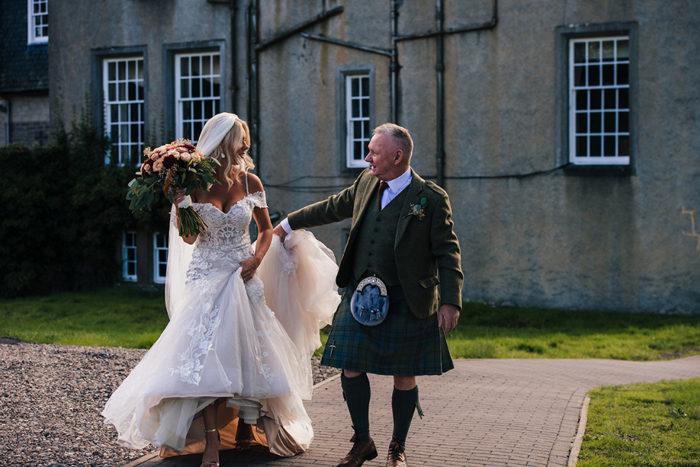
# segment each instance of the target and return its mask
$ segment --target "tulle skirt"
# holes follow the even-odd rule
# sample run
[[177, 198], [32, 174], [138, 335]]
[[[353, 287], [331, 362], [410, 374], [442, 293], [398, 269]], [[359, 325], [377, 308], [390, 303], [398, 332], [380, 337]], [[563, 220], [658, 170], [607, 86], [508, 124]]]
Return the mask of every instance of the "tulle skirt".
[[160, 455], [201, 452], [205, 446], [201, 410], [214, 402], [218, 408], [218, 426], [222, 439], [221, 449], [233, 447], [238, 423], [242, 420], [254, 425], [254, 442], [266, 445], [276, 455], [289, 456], [306, 450], [314, 437], [311, 423], [302, 402], [312, 396], [311, 354], [320, 344], [319, 330], [329, 323], [340, 299], [334, 281], [337, 269], [332, 253], [308, 232], [298, 231], [289, 235], [283, 246], [276, 235], [255, 277], [246, 283], [241, 279], [238, 265], [217, 264], [215, 258], [204, 276], [188, 284], [184, 299], [159, 339], [110, 398], [102, 414], [107, 422], [117, 427], [119, 444], [139, 449], [151, 444], [163, 448]]

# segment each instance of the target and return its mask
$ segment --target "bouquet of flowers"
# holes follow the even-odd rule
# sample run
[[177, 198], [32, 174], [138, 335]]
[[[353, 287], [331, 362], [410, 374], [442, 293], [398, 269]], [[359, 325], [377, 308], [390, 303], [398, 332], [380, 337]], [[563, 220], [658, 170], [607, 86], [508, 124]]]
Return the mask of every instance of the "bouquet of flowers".
[[180, 219], [179, 232], [181, 236], [187, 236], [199, 234], [207, 229], [207, 225], [191, 205], [190, 195], [194, 189], [208, 189], [209, 185], [217, 183], [213, 177], [216, 166], [221, 165], [216, 159], [203, 156], [189, 140], [182, 139], [152, 150], [148, 147], [144, 151], [145, 158], [137, 177], [128, 184], [127, 200], [130, 200], [130, 210], [134, 212], [152, 204], [156, 194], [161, 191], [173, 202], [171, 187], [184, 189], [186, 196], [179, 206], [178, 215]]

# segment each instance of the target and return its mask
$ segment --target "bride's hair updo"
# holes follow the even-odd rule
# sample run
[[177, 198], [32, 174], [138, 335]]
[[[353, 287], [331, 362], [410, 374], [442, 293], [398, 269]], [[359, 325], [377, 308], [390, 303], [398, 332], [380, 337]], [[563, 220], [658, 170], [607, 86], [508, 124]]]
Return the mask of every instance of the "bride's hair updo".
[[238, 180], [238, 176], [241, 170], [254, 168], [254, 162], [247, 152], [241, 155], [237, 154], [237, 150], [241, 147], [244, 141], [250, 148], [250, 131], [247, 123], [231, 113], [220, 113], [210, 119], [205, 125], [201, 133], [197, 147], [207, 150], [208, 142], [221, 138], [220, 132], [222, 128], [226, 128], [233, 123], [215, 148], [208, 153], [202, 151], [205, 156], [209, 156], [216, 159], [222, 164], [218, 170], [223, 170], [223, 175], [230, 188]]

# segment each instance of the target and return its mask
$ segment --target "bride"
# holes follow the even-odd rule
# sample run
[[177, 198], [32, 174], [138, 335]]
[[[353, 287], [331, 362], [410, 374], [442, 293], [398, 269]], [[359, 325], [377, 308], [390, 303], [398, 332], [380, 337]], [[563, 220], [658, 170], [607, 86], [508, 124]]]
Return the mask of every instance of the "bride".
[[[246, 152], [251, 141], [247, 124], [232, 113], [221, 113], [206, 122], [196, 148], [206, 156], [217, 157], [221, 164], [216, 173], [217, 182], [209, 191], [195, 190], [189, 200], [209, 227], [197, 236], [178, 237], [177, 208], [186, 198], [181, 190], [175, 191], [171, 215], [166, 300], [170, 321], [158, 340], [110, 398], [102, 413], [106, 422], [116, 427], [120, 444], [140, 450], [149, 444], [161, 447], [161, 456], [203, 452], [202, 467], [218, 466], [219, 448], [249, 449], [252, 443], [266, 445], [274, 455], [290, 456], [307, 450], [314, 434], [302, 400], [310, 399], [312, 390], [311, 355], [320, 344], [319, 329], [329, 323], [340, 298], [333, 280], [337, 270], [332, 253], [308, 232], [297, 232], [282, 243], [274, 237], [261, 181], [246, 171], [254, 166]], [[248, 229], [253, 217], [259, 232], [257, 243], [251, 245]]]

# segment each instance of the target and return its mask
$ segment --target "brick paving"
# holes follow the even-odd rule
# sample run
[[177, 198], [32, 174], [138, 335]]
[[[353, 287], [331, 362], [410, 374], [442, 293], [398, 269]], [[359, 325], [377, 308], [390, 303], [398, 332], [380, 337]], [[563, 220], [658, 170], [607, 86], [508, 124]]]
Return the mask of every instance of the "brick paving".
[[[618, 385], [700, 377], [700, 355], [676, 360], [659, 362], [633, 362], [588, 359], [584, 360], [460, 360], [455, 362], [455, 369], [444, 375], [418, 378], [421, 403], [425, 416], [422, 420], [415, 414], [407, 444], [409, 466], [488, 467], [517, 466], [559, 467], [567, 465], [585, 396], [590, 389], [604, 385]], [[221, 451], [221, 466], [277, 466], [282, 467], [335, 466], [350, 448], [351, 423], [342, 398], [340, 382], [337, 377], [316, 386], [313, 399], [305, 405], [314, 424], [315, 438], [309, 451], [291, 458], [279, 458], [258, 445], [247, 452]], [[391, 416], [391, 377], [370, 375], [372, 394], [370, 413], [372, 434], [379, 451], [379, 457], [363, 464], [368, 467], [384, 466], [393, 424]], [[200, 455], [165, 459], [149, 456], [131, 463], [128, 467], [186, 467], [199, 465]]]

